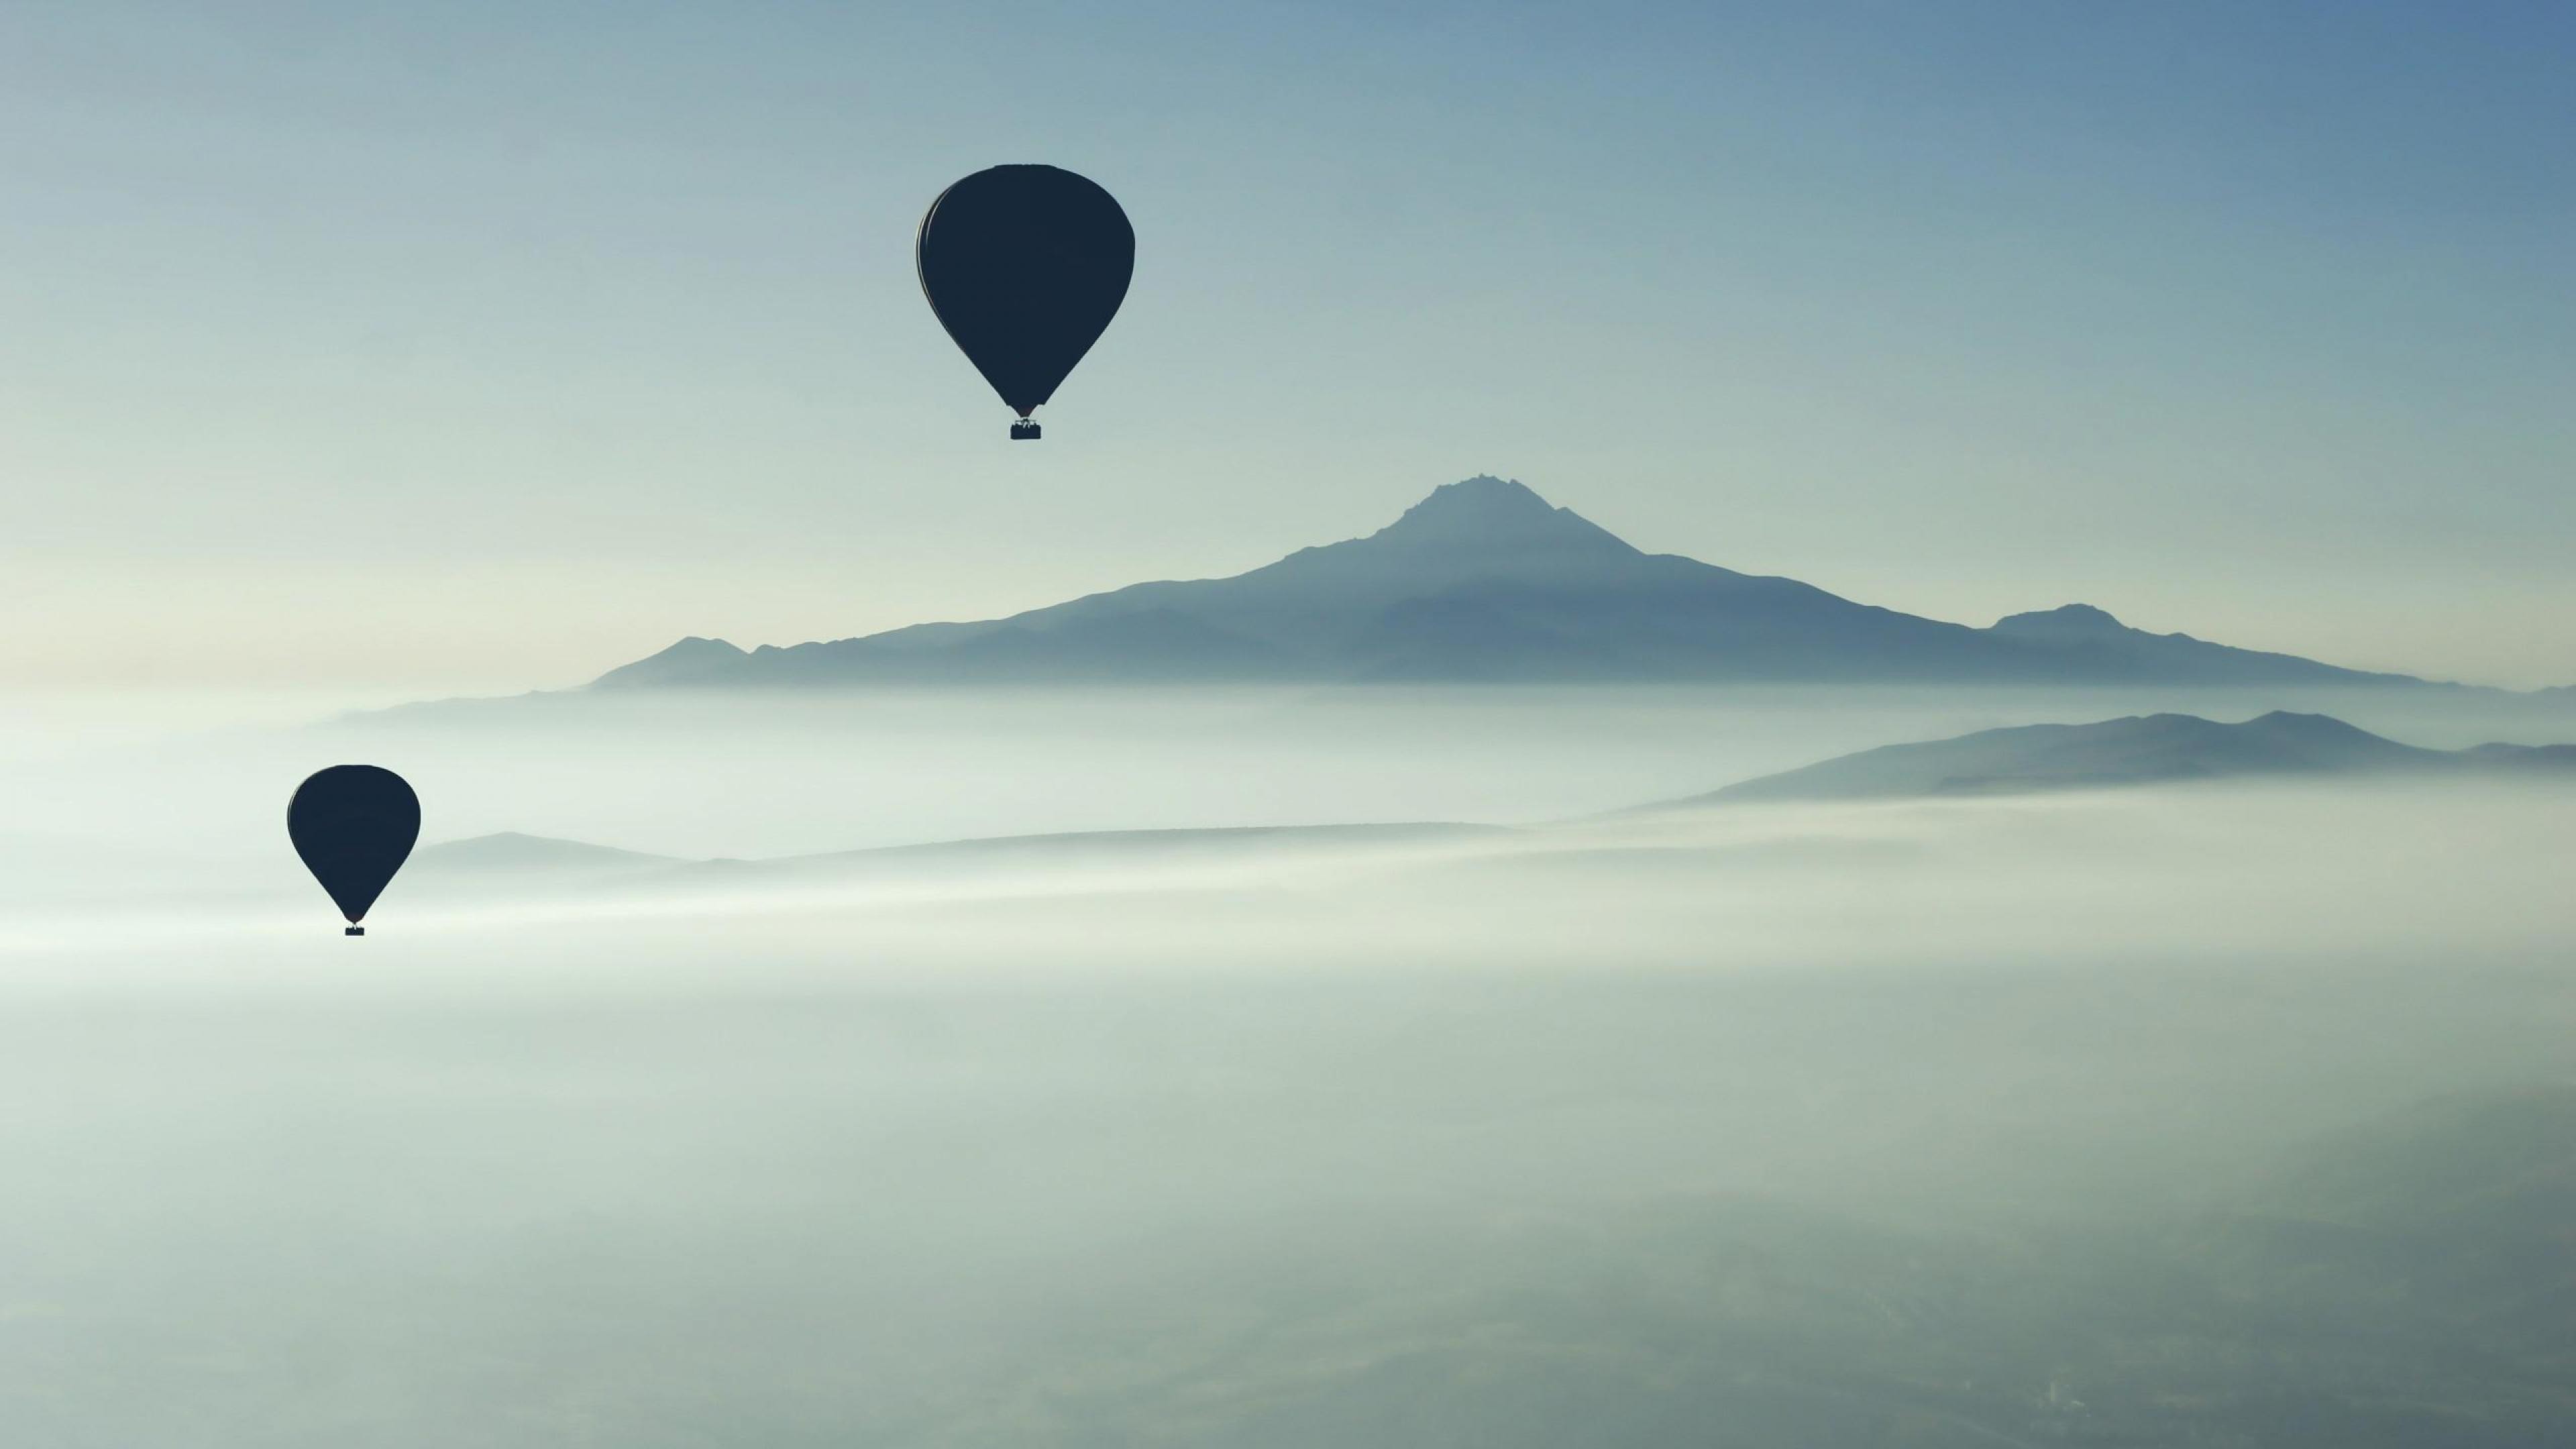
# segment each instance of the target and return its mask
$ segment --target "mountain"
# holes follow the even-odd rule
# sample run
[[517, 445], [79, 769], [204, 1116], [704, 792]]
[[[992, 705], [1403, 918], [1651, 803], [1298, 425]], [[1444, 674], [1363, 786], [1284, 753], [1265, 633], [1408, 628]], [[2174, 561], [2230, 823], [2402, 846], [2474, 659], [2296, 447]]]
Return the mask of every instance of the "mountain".
[[858, 638], [747, 650], [696, 636], [599, 677], [593, 690], [1091, 682], [1569, 682], [1574, 681], [1975, 682], [2422, 686], [2425, 682], [2132, 629], [2085, 604], [2009, 617], [1984, 630], [1857, 603], [1792, 579], [1747, 575], [1675, 555], [1646, 553], [1515, 481], [1481, 476], [1438, 488], [1389, 526], [1363, 538], [1310, 548], [1232, 578], [1144, 583], [996, 620], [918, 625]]
[[1943, 740], [1887, 746], [1732, 785], [1705, 795], [1667, 803], [1673, 807], [1754, 801], [1889, 798], [2100, 788], [2242, 777], [2550, 774], [2576, 781], [2576, 746], [2484, 745], [2464, 751], [2427, 750], [2389, 740], [2328, 716], [2275, 712], [2234, 725], [2178, 713], [2137, 716], [2079, 725], [2037, 725], [1984, 731]]

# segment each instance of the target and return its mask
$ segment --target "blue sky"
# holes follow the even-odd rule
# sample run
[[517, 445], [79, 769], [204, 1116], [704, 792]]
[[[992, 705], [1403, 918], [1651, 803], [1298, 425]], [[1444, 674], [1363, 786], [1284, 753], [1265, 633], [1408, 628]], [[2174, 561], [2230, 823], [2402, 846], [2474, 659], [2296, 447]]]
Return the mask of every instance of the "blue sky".
[[[514, 687], [567, 683], [692, 631], [774, 643], [1006, 611], [1140, 578], [1228, 572], [1382, 523], [1432, 485], [1484, 470], [1516, 476], [1638, 543], [1968, 622], [2082, 598], [2144, 625], [2364, 664], [2515, 683], [2576, 682], [2576, 161], [2576, 8], [2553, 5], [916, 6], [622, 5], [13, 5], [0, 15], [0, 598], [27, 625], [0, 642], [0, 678], [37, 686], [325, 683]], [[1036, 159], [1084, 171], [1121, 197], [1140, 233], [1128, 307], [1025, 445], [917, 297], [908, 244], [922, 206], [967, 170]]]

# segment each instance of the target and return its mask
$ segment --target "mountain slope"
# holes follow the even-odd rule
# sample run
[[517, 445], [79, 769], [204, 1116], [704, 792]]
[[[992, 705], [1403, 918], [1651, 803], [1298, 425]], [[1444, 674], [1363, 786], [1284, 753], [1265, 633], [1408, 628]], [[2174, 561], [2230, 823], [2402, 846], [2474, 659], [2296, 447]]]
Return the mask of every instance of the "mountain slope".
[[695, 636], [593, 681], [599, 690], [1062, 682], [1498, 682], [1531, 681], [1956, 682], [2422, 685], [2421, 681], [2133, 630], [2088, 605], [2010, 617], [1985, 630], [1860, 604], [1791, 579], [1748, 575], [1683, 557], [1646, 553], [1514, 481], [1483, 476], [1440, 487], [1392, 524], [1366, 537], [1307, 549], [1232, 578], [1143, 583], [996, 620], [919, 625], [858, 638], [750, 650]]
[[2431, 750], [2400, 744], [2323, 715], [2276, 712], [2234, 725], [2176, 713], [2131, 717], [2087, 724], [2024, 726], [1868, 750], [1669, 803], [1678, 806], [1754, 801], [1894, 798], [2112, 787], [2227, 778], [2273, 776], [2444, 775], [2543, 773], [2576, 779], [2576, 746], [2486, 745], [2463, 751]]

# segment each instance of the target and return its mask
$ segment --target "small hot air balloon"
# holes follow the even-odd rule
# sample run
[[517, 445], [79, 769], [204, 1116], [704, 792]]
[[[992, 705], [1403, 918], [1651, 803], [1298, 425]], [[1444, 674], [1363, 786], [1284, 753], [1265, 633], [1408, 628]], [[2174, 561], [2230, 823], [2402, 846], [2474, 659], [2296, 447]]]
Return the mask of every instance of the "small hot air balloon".
[[343, 934], [358, 937], [365, 933], [359, 923], [407, 858], [417, 839], [422, 814], [413, 789], [396, 773], [373, 765], [339, 765], [320, 770], [302, 782], [289, 803], [288, 828], [295, 850], [350, 923]]
[[977, 172], [951, 185], [933, 202], [917, 233], [916, 260], [923, 291], [942, 326], [1018, 417], [1010, 437], [1035, 440], [1041, 431], [1030, 415], [1050, 396], [1108, 326], [1126, 294], [1134, 264], [1134, 232], [1123, 210], [1105, 190], [1081, 175], [1046, 165], [1004, 165]]

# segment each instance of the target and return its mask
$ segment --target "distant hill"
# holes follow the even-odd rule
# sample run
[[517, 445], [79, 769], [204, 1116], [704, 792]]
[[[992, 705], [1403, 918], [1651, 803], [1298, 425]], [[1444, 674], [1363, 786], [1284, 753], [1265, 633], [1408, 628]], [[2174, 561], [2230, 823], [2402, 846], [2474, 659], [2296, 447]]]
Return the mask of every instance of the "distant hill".
[[2389, 740], [2328, 716], [2276, 712], [2234, 725], [2178, 713], [2137, 716], [2079, 725], [2038, 725], [1989, 730], [1943, 740], [1880, 747], [1668, 803], [1669, 807], [1756, 801], [1915, 797], [2114, 787], [2239, 777], [2554, 774], [2576, 781], [2576, 746], [2485, 745], [2462, 751], [2427, 750]]
[[556, 838], [506, 832], [424, 846], [417, 851], [402, 874], [397, 890], [426, 892], [433, 898], [455, 900], [546, 895], [671, 881], [694, 864], [681, 859]]
[[2426, 682], [2133, 629], [2087, 604], [2011, 616], [1984, 630], [1857, 603], [1792, 579], [1743, 574], [1672, 554], [1648, 554], [1514, 481], [1483, 475], [1439, 488], [1376, 534], [1301, 551], [1233, 578], [1144, 583], [996, 620], [918, 625], [863, 637], [746, 651], [724, 640], [693, 637], [599, 677], [589, 688], [603, 691], [1084, 682], [1509, 682], [1666, 681], [2427, 686]]
[[667, 866], [682, 863], [674, 858], [567, 840], [509, 831], [423, 847], [411, 863], [413, 871], [460, 874], [494, 872], [603, 872]]
[[578, 841], [507, 832], [424, 847], [407, 871], [457, 891], [538, 890], [637, 883], [657, 888], [803, 883], [819, 877], [895, 877], [960, 869], [1064, 871], [1170, 863], [1200, 865], [1305, 851], [1401, 850], [1412, 846], [1518, 834], [1512, 827], [1438, 822], [1304, 826], [1267, 826], [1080, 832], [957, 840], [756, 859], [688, 859], [642, 853]]
[[1086, 858], [1130, 862], [1160, 858], [1200, 860], [1289, 849], [1386, 847], [1515, 834], [1513, 827], [1445, 822], [1397, 822], [1356, 824], [1190, 828], [1074, 832], [969, 839], [872, 848], [724, 864], [747, 867], [813, 869], [900, 862], [1057, 863]]

